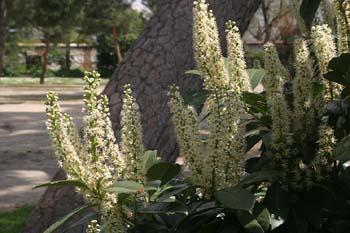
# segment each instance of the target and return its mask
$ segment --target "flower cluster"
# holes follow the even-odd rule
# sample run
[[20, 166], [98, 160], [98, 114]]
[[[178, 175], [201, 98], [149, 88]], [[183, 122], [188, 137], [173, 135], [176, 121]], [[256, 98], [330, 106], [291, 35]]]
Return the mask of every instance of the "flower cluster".
[[199, 133], [199, 124], [196, 113], [192, 107], [185, 106], [184, 102], [180, 94], [179, 88], [175, 86], [170, 87], [169, 96], [170, 98], [169, 105], [173, 113], [172, 120], [176, 132], [177, 140], [180, 146], [181, 154], [186, 160], [188, 164], [190, 171], [192, 171], [192, 179], [195, 184], [202, 186], [206, 186], [206, 180], [208, 179], [203, 176], [207, 175], [204, 170], [205, 170], [205, 158], [203, 154], [201, 139]]
[[224, 60], [222, 56], [217, 27], [214, 17], [204, 0], [200, 0], [194, 4], [194, 26], [193, 30], [194, 46], [194, 52], [197, 65], [203, 76], [205, 89], [210, 93], [206, 103], [206, 107], [209, 113], [207, 120], [210, 131], [209, 137], [205, 140], [201, 140], [198, 132], [199, 126], [196, 114], [191, 108], [187, 108], [184, 104], [179, 91], [177, 87], [172, 87], [170, 91], [170, 105], [173, 116], [173, 121], [180, 146], [180, 154], [184, 156], [189, 164], [193, 179], [197, 183], [206, 188], [207, 194], [211, 195], [215, 191], [231, 185], [237, 184], [242, 171], [245, 152], [245, 144], [244, 140], [245, 128], [241, 120], [245, 113], [243, 104], [241, 101], [241, 92], [250, 90], [249, 79], [244, 58], [243, 45], [238, 29], [231, 21], [227, 23], [228, 56], [227, 61], [228, 67], [225, 67]]
[[322, 124], [319, 128], [319, 133], [318, 148], [317, 155], [315, 159], [315, 164], [320, 165], [318, 166], [323, 166], [327, 165], [332, 158], [332, 155], [336, 145], [336, 139], [334, 134], [334, 130], [326, 124]]
[[246, 64], [244, 55], [243, 44], [241, 39], [241, 35], [237, 26], [231, 21], [226, 22], [227, 44], [227, 51], [229, 67], [230, 83], [233, 89], [237, 91], [237, 92], [250, 91], [250, 87], [249, 76], [246, 69]]
[[217, 25], [212, 11], [208, 9], [208, 6], [205, 2], [205, 0], [201, 0], [194, 2], [193, 15], [194, 24], [193, 25], [193, 45], [195, 60], [197, 64], [198, 69], [202, 72], [204, 78], [205, 88], [208, 90], [218, 89], [222, 89], [223, 86], [227, 85], [228, 81], [225, 69], [224, 61], [222, 57], [221, 49]]
[[275, 47], [272, 43], [266, 43], [264, 47], [265, 55], [265, 77], [263, 81], [266, 93], [267, 102], [272, 120], [272, 146], [274, 150], [273, 156], [279, 162], [281, 166], [286, 165], [280, 161], [286, 158], [290, 151], [290, 147], [292, 142], [291, 125], [290, 117], [291, 113], [289, 109], [288, 104], [285, 98], [283, 91], [283, 86], [286, 80], [285, 73], [283, 69], [278, 69], [279, 67], [283, 67], [278, 56], [277, 51]]
[[95, 220], [92, 220], [88, 226], [86, 233], [99, 233], [101, 232], [101, 228], [99, 224], [98, 225], [98, 221], [94, 219]]
[[123, 105], [121, 113], [121, 149], [126, 163], [125, 170], [125, 178], [129, 180], [136, 180], [134, 181], [144, 182], [145, 171], [143, 169], [143, 165], [142, 165], [144, 150], [143, 143], [142, 139], [143, 139], [142, 133], [141, 118], [138, 105], [135, 98], [133, 97], [130, 85], [125, 85]]
[[[130, 87], [126, 85], [124, 103], [121, 115], [122, 115], [122, 136], [121, 150], [116, 142], [112, 125], [109, 116], [108, 97], [103, 95], [98, 96], [97, 88], [101, 78], [97, 72], [86, 72], [84, 79], [87, 84], [84, 90], [84, 98], [85, 108], [82, 110], [85, 112], [83, 134], [81, 138], [76, 129], [72, 119], [68, 114], [62, 113], [58, 102], [58, 98], [56, 94], [52, 92], [47, 93], [47, 114], [48, 118], [47, 125], [60, 166], [66, 171], [68, 179], [77, 181], [82, 184], [77, 189], [85, 198], [87, 202], [98, 205], [101, 211], [101, 221], [106, 232], [114, 232], [121, 233], [125, 231], [121, 216], [121, 208], [118, 207], [117, 196], [115, 193], [107, 193], [106, 188], [112, 185], [116, 180], [123, 179], [129, 179], [142, 182], [144, 181], [144, 172], [141, 166], [141, 162], [144, 151], [142, 141], [142, 133], [140, 120], [140, 116], [136, 102], [132, 95]], [[88, 228], [88, 232], [99, 232], [99, 227], [97, 222], [92, 222]]]
[[324, 101], [327, 102], [334, 96], [338, 97], [341, 93], [341, 89], [340, 85], [332, 83], [323, 79], [323, 75], [328, 72], [328, 65], [332, 58], [336, 57], [336, 46], [333, 39], [332, 32], [328, 25], [318, 25], [313, 27], [312, 26], [311, 34], [315, 48], [316, 56], [319, 64], [321, 75], [320, 73], [321, 81], [325, 88], [323, 95]]
[[348, 53], [349, 51], [349, 37], [350, 9], [350, 3], [347, 1], [343, 1], [342, 3], [339, 1], [335, 1], [335, 8], [336, 14], [337, 28], [338, 44], [338, 48], [339, 54]]
[[336, 56], [336, 46], [333, 39], [332, 32], [329, 26], [325, 24], [321, 25], [313, 26], [311, 30], [311, 35], [313, 39], [313, 43], [315, 47], [316, 51], [316, 54], [320, 69], [321, 73], [323, 74], [327, 73], [328, 69], [328, 64], [330, 60]]
[[312, 81], [313, 73], [312, 67], [310, 61], [310, 54], [306, 40], [300, 39], [296, 39], [295, 44], [295, 66], [296, 74], [293, 83], [294, 105], [293, 104], [294, 122], [293, 121], [294, 129], [294, 133], [298, 135], [300, 142], [304, 141], [306, 137], [306, 132], [311, 129], [315, 126], [315, 110], [313, 106], [313, 85]]

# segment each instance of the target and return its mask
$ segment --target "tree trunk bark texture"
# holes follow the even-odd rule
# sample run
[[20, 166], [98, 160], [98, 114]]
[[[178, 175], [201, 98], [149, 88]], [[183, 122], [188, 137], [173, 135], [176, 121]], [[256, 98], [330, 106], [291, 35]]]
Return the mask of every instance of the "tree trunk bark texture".
[[[163, 160], [174, 161], [177, 156], [177, 149], [176, 142], [170, 119], [167, 92], [170, 85], [177, 84], [183, 93], [187, 89], [197, 90], [201, 88], [201, 81], [196, 77], [184, 76], [185, 71], [195, 68], [192, 47], [192, 14], [193, 0], [162, 0], [158, 10], [146, 27], [139, 40], [126, 55], [123, 62], [115, 72], [112, 79], [108, 84], [104, 92], [109, 97], [111, 108], [111, 117], [117, 137], [119, 132], [120, 112], [122, 105], [122, 92], [125, 84], [131, 84], [134, 95], [140, 107], [142, 118], [144, 137], [144, 144], [147, 149], [156, 149]], [[250, 20], [259, 6], [261, 1], [255, 0], [211, 0], [210, 2], [219, 26], [223, 50], [225, 54], [225, 23], [230, 19], [236, 21], [242, 33], [247, 29]]]
[[[22, 232], [27, 233], [42, 233], [49, 227], [59, 219], [69, 213], [73, 210], [83, 205], [84, 203], [83, 199], [79, 194], [75, 192], [74, 187], [50, 187], [44, 194], [39, 202], [39, 203], [31, 214], [26, 224], [25, 230]], [[63, 231], [68, 228], [81, 219], [82, 215], [78, 215], [68, 222], [64, 227], [57, 230], [56, 233], [66, 232], [67, 231]], [[86, 231], [86, 226], [82, 225], [69, 229], [67, 232], [72, 233], [82, 233]], [[56, 181], [61, 180], [65, 180], [66, 176], [64, 171], [60, 169], [52, 180]]]
[[[200, 79], [183, 75], [185, 71], [195, 68], [192, 49], [192, 14], [193, 0], [162, 0], [156, 13], [148, 23], [139, 39], [126, 55], [123, 61], [114, 73], [113, 78], [108, 84], [104, 92], [110, 98], [111, 116], [115, 131], [118, 137], [123, 88], [125, 84], [131, 84], [133, 91], [141, 110], [144, 136], [144, 143], [147, 149], [157, 149], [161, 157], [165, 160], [172, 161], [176, 159], [177, 146], [170, 119], [167, 92], [170, 85], [177, 84], [183, 91], [189, 88], [199, 90], [202, 84]], [[42, 232], [58, 219], [68, 213], [76, 207], [79, 196], [71, 189], [61, 188], [63, 189], [49, 188], [27, 221], [25, 233], [37, 233]], [[219, 25], [221, 37], [224, 45], [224, 36], [225, 22], [230, 19], [236, 21], [242, 33], [246, 30], [252, 17], [260, 4], [260, 0], [210, 0], [211, 5]], [[64, 178], [62, 174], [56, 176], [56, 180]], [[77, 229], [74, 233], [81, 233]], [[63, 232], [62, 228], [57, 232]]]
[[44, 37], [45, 43], [45, 48], [43, 53], [42, 66], [42, 70], [40, 78], [40, 84], [44, 84], [45, 77], [47, 69], [48, 61], [48, 56], [50, 43], [49, 38], [49, 33], [47, 32], [46, 31]]
[[0, 77], [3, 73], [4, 64], [5, 46], [6, 30], [8, 29], [6, 28], [7, 22], [7, 0], [1, 0], [0, 11]]

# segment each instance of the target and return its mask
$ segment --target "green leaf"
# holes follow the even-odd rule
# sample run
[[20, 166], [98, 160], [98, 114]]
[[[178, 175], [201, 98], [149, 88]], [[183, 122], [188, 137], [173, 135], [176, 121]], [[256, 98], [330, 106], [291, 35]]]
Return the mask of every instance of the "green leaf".
[[288, 192], [282, 189], [280, 185], [276, 183], [269, 187], [269, 188], [266, 194], [265, 199], [264, 201], [269, 211], [276, 216], [275, 218], [279, 219], [280, 216], [282, 219], [286, 219], [288, 215], [290, 207], [289, 204], [289, 199]]
[[268, 231], [270, 227], [270, 220], [271, 222], [270, 214], [267, 208], [264, 208], [256, 214], [254, 214], [255, 217], [257, 221], [260, 225], [264, 231]]
[[150, 168], [147, 172], [146, 176], [148, 180], [152, 181], [153, 180], [161, 180], [162, 182], [162, 184], [164, 184], [168, 182], [174, 178], [179, 174], [181, 170], [181, 166], [177, 164], [174, 164], [165, 162], [161, 162], [157, 164], [156, 164]]
[[194, 75], [203, 76], [201, 72], [198, 70], [189, 70], [185, 72], [185, 74], [189, 74]]
[[155, 150], [149, 150], [151, 151], [146, 151], [144, 155], [144, 171], [146, 171], [147, 172], [149, 168], [158, 163], [159, 163], [160, 159], [157, 156], [157, 151]]
[[340, 161], [345, 162], [350, 160], [350, 135], [349, 135], [344, 138], [338, 143], [334, 152], [335, 159]]
[[71, 218], [85, 210], [94, 206], [96, 205], [94, 205], [89, 204], [80, 207], [74, 210], [65, 216], [60, 219], [48, 228], [44, 233], [50, 233], [54, 231], [63, 224]]
[[33, 189], [35, 189], [45, 187], [65, 187], [70, 186], [79, 187], [87, 189], [89, 189], [86, 185], [86, 184], [81, 181], [77, 180], [62, 180], [58, 181], [55, 181], [43, 184], [33, 187]]
[[334, 220], [336, 221], [332, 222], [330, 228], [329, 226], [329, 231], [332, 233], [344, 233], [349, 231], [350, 227], [350, 220], [342, 220], [338, 219], [340, 220]]
[[188, 210], [187, 209], [186, 205], [185, 205], [180, 202], [154, 202], [156, 203], [152, 203], [144, 209], [140, 210], [141, 213], [159, 214], [166, 213], [187, 213]]
[[324, 90], [324, 85], [318, 82], [313, 82], [313, 97], [317, 97], [321, 96]]
[[252, 184], [257, 183], [268, 180], [270, 181], [280, 177], [281, 176], [281, 172], [273, 170], [263, 170], [261, 171], [255, 172], [246, 176], [241, 180], [240, 185], [243, 186], [251, 185]]
[[300, 16], [302, 17], [307, 28], [310, 29], [314, 18], [318, 8], [321, 2], [321, 0], [303, 0], [303, 1], [300, 8]]
[[243, 211], [239, 211], [237, 214], [238, 219], [241, 224], [245, 229], [248, 233], [264, 233], [264, 230], [259, 223], [249, 212]]
[[215, 198], [221, 203], [223, 207], [232, 209], [237, 210], [245, 210], [251, 212], [253, 208], [255, 202], [255, 198], [253, 194], [252, 194], [247, 190], [240, 187], [232, 187], [219, 191], [215, 192]]
[[192, 188], [192, 186], [187, 184], [181, 184], [179, 185], [173, 186], [166, 190], [173, 190], [165, 193], [159, 196], [158, 201], [164, 201], [172, 197], [173, 196], [177, 195], [189, 189], [190, 188]]
[[154, 180], [156, 181], [151, 181], [146, 183], [144, 186], [145, 191], [154, 191], [158, 190], [161, 184], [161, 181], [159, 180]]
[[139, 190], [144, 190], [144, 186], [141, 184], [137, 182], [133, 181], [116, 181], [111, 187], [107, 188], [107, 191], [112, 192], [119, 193], [117, 194], [126, 193], [135, 193], [141, 191]]
[[345, 53], [338, 57], [332, 59], [329, 63], [328, 68], [330, 71], [326, 74], [323, 76], [330, 81], [338, 83], [342, 85], [346, 86], [350, 84], [350, 55], [349, 53]]
[[247, 92], [242, 94], [242, 101], [246, 103], [249, 107], [258, 112], [263, 113], [267, 113], [267, 108], [266, 99], [264, 95], [260, 94], [252, 93], [247, 93]]
[[196, 110], [201, 108], [209, 95], [209, 92], [204, 90], [195, 91], [191, 90], [186, 90], [183, 95], [183, 98], [185, 105], [189, 106], [193, 106]]
[[263, 79], [265, 75], [265, 70], [263, 69], [249, 69], [247, 70], [249, 75], [250, 79], [251, 88], [254, 90], [261, 82]]

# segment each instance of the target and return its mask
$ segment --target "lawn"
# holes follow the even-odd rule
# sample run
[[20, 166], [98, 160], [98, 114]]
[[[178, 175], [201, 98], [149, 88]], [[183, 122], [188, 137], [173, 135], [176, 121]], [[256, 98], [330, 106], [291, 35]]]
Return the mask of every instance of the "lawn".
[[26, 220], [33, 208], [33, 206], [31, 205], [25, 205], [25, 206], [18, 208], [15, 210], [11, 212], [0, 212], [0, 233], [18, 233], [22, 232]]

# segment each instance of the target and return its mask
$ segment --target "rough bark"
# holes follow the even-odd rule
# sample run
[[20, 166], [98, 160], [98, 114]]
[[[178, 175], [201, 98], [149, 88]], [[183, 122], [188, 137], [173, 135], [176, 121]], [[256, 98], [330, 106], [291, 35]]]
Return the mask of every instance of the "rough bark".
[[118, 31], [116, 26], [113, 26], [112, 29], [112, 33], [114, 42], [114, 46], [115, 54], [117, 58], [117, 64], [121, 64], [122, 62], [122, 58], [123, 60], [120, 46], [118, 39]]
[[[24, 233], [40, 233], [45, 231], [48, 227], [54, 223], [60, 218], [67, 214], [73, 210], [84, 204], [84, 202], [80, 195], [76, 193], [73, 187], [66, 187], [62, 188], [54, 187], [50, 187], [47, 192], [45, 192], [39, 203], [34, 210], [30, 216], [28, 220], [25, 228]], [[71, 226], [80, 219], [81, 215], [78, 215], [70, 221], [62, 228], [54, 232], [59, 233]], [[63, 170], [59, 170], [53, 179], [53, 181], [63, 180], [67, 178]], [[85, 232], [86, 226], [78, 226], [70, 229], [66, 232], [73, 233]]]
[[3, 71], [4, 63], [5, 45], [6, 30], [7, 20], [7, 0], [1, 0], [0, 11], [0, 75], [2, 75]]
[[44, 84], [45, 77], [47, 69], [48, 62], [48, 58], [49, 46], [50, 46], [49, 41], [49, 33], [47, 32], [45, 32], [44, 37], [45, 48], [43, 53], [42, 64], [42, 70], [40, 78], [40, 84]]
[[[170, 120], [167, 93], [169, 85], [174, 84], [179, 85], [183, 91], [188, 88], [195, 89], [201, 88], [201, 82], [198, 78], [185, 76], [183, 72], [194, 68], [194, 63], [192, 51], [192, 0], [162, 0], [156, 13], [146, 26], [138, 41], [127, 54], [104, 91], [109, 96], [111, 107], [111, 116], [116, 132], [119, 132], [119, 115], [121, 108], [123, 85], [130, 83], [141, 109], [143, 128], [145, 137], [144, 142], [147, 149], [157, 149], [162, 157], [167, 160], [172, 161], [176, 158], [176, 142]], [[25, 233], [35, 233], [42, 232], [56, 220], [71, 211], [76, 202], [77, 194], [71, 190], [49, 188], [41, 201], [28, 220]], [[224, 38], [224, 24], [228, 19], [236, 20], [242, 32], [247, 29], [249, 22], [259, 5], [261, 0], [210, 0], [211, 4], [218, 21], [221, 37]], [[62, 199], [55, 194], [62, 191]], [[63, 212], [61, 206], [66, 208]], [[73, 231], [77, 233], [82, 231]]]
[[[173, 84], [180, 86], [181, 90], [192, 89], [199, 89], [201, 86], [201, 81], [197, 78], [184, 75], [184, 72], [194, 68], [194, 61], [192, 51], [192, 0], [165, 0], [161, 2], [157, 12], [147, 25], [143, 33], [138, 41], [125, 57], [123, 62], [116, 71], [112, 79], [108, 84], [104, 92], [109, 97], [111, 106], [111, 118], [113, 122], [116, 134], [120, 131], [119, 124], [120, 119], [119, 115], [122, 103], [122, 91], [125, 84], [130, 83], [141, 110], [144, 136], [144, 143], [147, 149], [156, 149], [162, 158], [169, 161], [174, 161], [177, 155], [176, 142], [172, 127], [170, 121], [170, 115], [167, 103], [168, 102], [167, 93], [168, 87]], [[242, 32], [246, 30], [250, 20], [261, 2], [257, 0], [211, 0], [210, 3], [218, 22], [223, 48], [225, 48], [225, 43], [224, 24], [230, 19], [236, 21], [239, 27]]]

